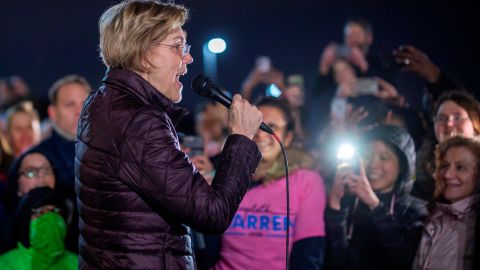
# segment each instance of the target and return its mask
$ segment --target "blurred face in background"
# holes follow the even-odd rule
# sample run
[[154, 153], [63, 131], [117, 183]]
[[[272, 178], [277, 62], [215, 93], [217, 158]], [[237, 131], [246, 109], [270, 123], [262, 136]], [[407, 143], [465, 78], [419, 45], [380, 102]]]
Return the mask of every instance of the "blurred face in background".
[[18, 172], [19, 176], [18, 181], [18, 195], [22, 196], [27, 193], [34, 188], [47, 186], [53, 189], [55, 186], [55, 176], [50, 162], [46, 159], [44, 155], [37, 153], [33, 153], [26, 156], [22, 161]]
[[370, 150], [368, 154], [364, 156], [365, 167], [366, 175], [374, 191], [381, 193], [386, 193], [391, 191], [394, 189], [399, 173], [399, 160], [397, 156], [391, 148], [381, 141], [373, 141], [368, 149]]
[[359, 47], [362, 51], [367, 52], [373, 40], [373, 36], [372, 33], [368, 33], [362, 26], [356, 23], [348, 23], [344, 29], [344, 44], [350, 47]]
[[[293, 138], [292, 132], [287, 132], [287, 122], [283, 113], [282, 110], [273, 106], [265, 105], [258, 108], [263, 114], [263, 122], [267, 124], [274, 131], [284, 144], [285, 148], [289, 146]], [[253, 139], [257, 144], [262, 154], [262, 161], [267, 163], [274, 162], [281, 153], [281, 148], [277, 141], [274, 138], [274, 137], [267, 133], [259, 130], [254, 136]]]
[[83, 104], [88, 95], [88, 89], [83, 85], [75, 83], [72, 83], [61, 86], [58, 92], [56, 104], [51, 104], [48, 109], [49, 117], [56, 126], [60, 130], [71, 138], [75, 138], [77, 131], [78, 122]]
[[197, 128], [197, 133], [206, 141], [214, 140], [215, 141], [223, 140], [225, 133], [227, 129], [227, 124], [228, 110], [221, 104], [216, 103], [206, 105], [205, 109], [201, 112], [198, 119]]
[[436, 114], [434, 117], [434, 128], [436, 139], [440, 142], [452, 136], [457, 135], [463, 136], [469, 138], [475, 137], [475, 132], [473, 124], [466, 110], [453, 101], [447, 100], [440, 105]]
[[39, 143], [41, 138], [40, 125], [39, 121], [33, 117], [29, 113], [23, 112], [18, 112], [13, 114], [11, 118], [10, 125], [8, 129], [8, 135], [10, 139], [11, 144], [16, 156], [17, 156], [29, 148], [38, 143]]
[[285, 98], [286, 98], [291, 106], [296, 108], [300, 107], [304, 105], [305, 99], [304, 91], [302, 87], [298, 85], [288, 85], [284, 91]]
[[443, 197], [452, 203], [461, 200], [470, 196], [474, 193], [478, 184], [479, 178], [477, 164], [478, 164], [478, 160], [468, 148], [464, 147], [452, 147], [448, 149], [444, 158], [440, 164], [440, 182], [444, 184]]

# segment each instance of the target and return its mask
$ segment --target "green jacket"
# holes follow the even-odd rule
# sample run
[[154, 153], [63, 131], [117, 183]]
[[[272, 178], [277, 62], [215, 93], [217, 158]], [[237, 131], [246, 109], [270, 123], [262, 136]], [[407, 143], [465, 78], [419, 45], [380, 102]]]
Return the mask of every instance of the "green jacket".
[[78, 269], [78, 256], [71, 252], [65, 250], [61, 255], [54, 257], [43, 256], [38, 253], [26, 248], [19, 242], [16, 249], [11, 250], [1, 255], [0, 256], [0, 270], [41, 270], [45, 269], [52, 270], [69, 270]]

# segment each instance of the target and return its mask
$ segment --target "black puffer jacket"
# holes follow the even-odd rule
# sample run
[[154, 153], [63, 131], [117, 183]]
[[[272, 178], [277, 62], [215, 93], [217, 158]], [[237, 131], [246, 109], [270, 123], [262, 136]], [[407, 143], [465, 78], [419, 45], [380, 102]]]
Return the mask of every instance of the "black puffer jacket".
[[194, 269], [195, 265], [191, 243], [190, 226], [198, 231], [208, 233], [222, 233], [229, 225], [248, 187], [261, 155], [255, 143], [244, 136], [238, 135], [229, 135], [220, 158], [220, 165], [210, 187], [181, 150], [172, 120], [179, 114], [173, 103], [137, 74], [124, 70], [109, 70], [100, 89], [92, 93], [87, 99], [80, 118], [76, 146], [76, 188], [80, 218], [79, 263], [81, 269]]
[[[415, 152], [413, 140], [407, 132], [397, 127], [391, 126], [379, 126], [366, 134], [363, 141], [366, 145], [370, 141], [378, 140], [392, 146], [399, 160], [400, 166], [400, 174], [393, 192], [383, 194], [377, 194], [381, 202], [379, 207], [371, 210], [359, 200], [358, 206], [354, 208], [354, 199], [350, 196], [345, 196], [342, 202], [342, 209], [338, 211], [328, 208], [325, 215], [327, 234], [327, 269], [410, 269], [417, 249], [425, 219], [428, 213], [424, 203], [409, 196], [405, 188], [414, 173], [415, 167]], [[347, 239], [347, 233], [351, 229], [353, 233], [351, 239]], [[392, 209], [394, 214], [389, 214]]]

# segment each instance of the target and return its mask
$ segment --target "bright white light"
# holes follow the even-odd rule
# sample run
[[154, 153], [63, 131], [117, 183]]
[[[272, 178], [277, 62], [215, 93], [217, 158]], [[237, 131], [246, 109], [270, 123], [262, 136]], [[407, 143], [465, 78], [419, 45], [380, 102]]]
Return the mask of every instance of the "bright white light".
[[340, 147], [337, 154], [337, 158], [341, 160], [348, 159], [352, 158], [354, 155], [354, 148], [349, 144], [344, 144], [340, 146]]
[[267, 88], [267, 96], [275, 97], [279, 97], [282, 93], [280, 89], [274, 84], [270, 84]]
[[210, 52], [218, 54], [224, 52], [226, 48], [226, 44], [224, 40], [220, 38], [214, 38], [208, 42], [208, 48]]

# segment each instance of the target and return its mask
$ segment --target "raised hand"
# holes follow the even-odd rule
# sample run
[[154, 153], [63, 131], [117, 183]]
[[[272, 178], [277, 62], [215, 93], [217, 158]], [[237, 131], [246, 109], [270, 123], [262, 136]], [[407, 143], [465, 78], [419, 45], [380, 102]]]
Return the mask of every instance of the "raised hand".
[[414, 73], [424, 79], [430, 83], [436, 82], [440, 78], [441, 71], [429, 58], [424, 52], [412, 46], [408, 45], [403, 45], [393, 52], [396, 62], [404, 66], [402, 70]]
[[346, 183], [348, 187], [351, 194], [357, 197], [365, 204], [371, 209], [376, 208], [380, 203], [379, 199], [374, 192], [366, 175], [364, 166], [362, 161], [360, 158], [359, 165], [360, 175], [355, 175], [354, 173], [350, 173], [346, 175]]

